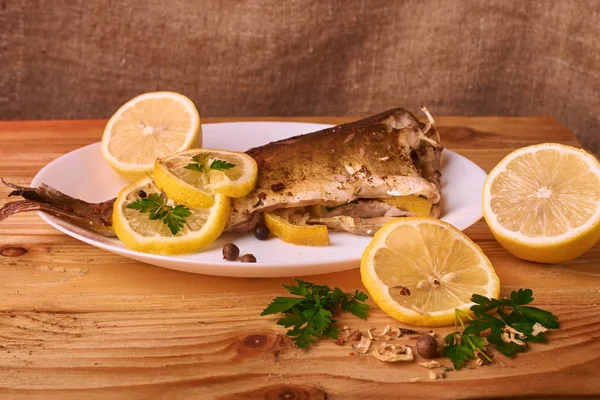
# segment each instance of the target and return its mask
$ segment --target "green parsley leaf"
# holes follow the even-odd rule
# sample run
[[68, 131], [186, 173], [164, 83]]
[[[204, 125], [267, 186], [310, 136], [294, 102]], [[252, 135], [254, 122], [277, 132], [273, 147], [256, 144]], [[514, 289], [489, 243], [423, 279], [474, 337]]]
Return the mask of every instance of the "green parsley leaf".
[[208, 172], [208, 170], [217, 170], [222, 171], [230, 169], [236, 166], [235, 165], [226, 161], [217, 159], [213, 160], [207, 168], [208, 160], [210, 156], [210, 153], [200, 153], [190, 158], [194, 161], [183, 167], [186, 169], [191, 170], [199, 172]]
[[517, 291], [512, 291], [510, 295], [510, 299], [514, 305], [525, 305], [531, 303], [533, 300], [533, 293], [531, 289], [520, 289]]
[[191, 163], [183, 167], [185, 169], [186, 169], [198, 172], [205, 172], [205, 169], [203, 164]]
[[320, 307], [317, 307], [315, 312], [310, 318], [315, 320], [313, 324], [316, 330], [319, 334], [323, 334], [329, 327], [332, 321], [331, 318], [333, 314], [329, 311]]
[[283, 288], [291, 294], [300, 297], [277, 297], [262, 311], [261, 315], [268, 315], [281, 313], [285, 314], [276, 323], [288, 329], [287, 335], [300, 348], [308, 347], [321, 337], [326, 336], [334, 339], [338, 337], [338, 328], [334, 325], [337, 321], [332, 318], [334, 314], [343, 311], [349, 312], [361, 318], [366, 318], [369, 306], [363, 302], [367, 300], [367, 295], [357, 290], [353, 294], [344, 292], [339, 288], [332, 289], [326, 285], [319, 285], [295, 278], [296, 285], [283, 285]]
[[151, 214], [155, 214], [162, 208], [163, 204], [163, 200], [160, 194], [152, 193], [147, 196], [147, 198], [142, 199], [138, 199], [125, 207], [131, 209], [136, 209], [143, 213], [150, 212]]
[[474, 294], [471, 298], [472, 303], [473, 302], [477, 304], [473, 306], [472, 305], [471, 309], [477, 317], [479, 317], [489, 311], [494, 309], [498, 307], [502, 304], [499, 300], [495, 299], [490, 299], [484, 296]]
[[169, 229], [173, 235], [177, 234], [185, 224], [186, 218], [191, 215], [191, 211], [183, 205], [177, 205], [175, 208], [166, 204], [168, 199], [164, 194], [152, 193], [147, 196], [147, 198], [139, 199], [127, 205], [126, 208], [135, 209], [143, 213], [149, 213], [149, 220], [160, 220], [169, 227]]
[[230, 169], [236, 166], [235, 165], [226, 161], [222, 160], [215, 159], [211, 164], [209, 168], [209, 169], [222, 171]]
[[341, 304], [342, 310], [351, 312], [354, 315], [362, 319], [366, 319], [370, 306], [364, 303], [367, 299], [367, 295], [363, 293], [356, 290], [354, 296], [348, 296], [343, 299]]
[[287, 333], [286, 336], [289, 336], [294, 343], [300, 348], [305, 348], [309, 346], [314, 343], [316, 338], [320, 335], [309, 325], [305, 327], [301, 328], [297, 325]]
[[163, 220], [167, 225], [174, 236], [185, 224], [186, 218], [191, 215], [191, 211], [187, 208], [181, 205], [177, 205], [176, 207], [171, 209], [170, 212], [165, 211], [165, 215]]
[[303, 316], [294, 314], [287, 314], [282, 318], [278, 320], [277, 324], [283, 326], [287, 328], [294, 326], [299, 325], [299, 326], [306, 322], [306, 320]]
[[456, 370], [460, 369], [465, 363], [468, 359], [475, 359], [474, 351], [468, 347], [458, 343], [456, 338], [461, 335], [457, 332], [453, 333], [448, 335], [444, 339], [447, 344], [447, 346], [443, 348], [442, 353], [443, 356], [448, 358], [452, 361], [453, 365]]
[[206, 167], [206, 162], [207, 162], [210, 155], [210, 153], [200, 153], [190, 158], [194, 161], [194, 163], [190, 163], [185, 166], [184, 165], [184, 169], [193, 170], [193, 171], [202, 172], [207, 172]]
[[501, 330], [492, 330], [492, 332], [488, 335], [486, 339], [488, 343], [493, 344], [498, 351], [509, 358], [513, 358], [519, 352], [527, 350], [525, 347], [513, 342], [508, 343], [502, 340], [501, 336], [502, 332]]
[[323, 335], [327, 336], [333, 339], [337, 339], [339, 336], [339, 334], [338, 327], [334, 325], [330, 325], [323, 333]]
[[280, 297], [276, 297], [263, 311], [260, 315], [262, 316], [284, 312], [292, 309], [290, 308], [305, 300], [302, 298]]
[[529, 306], [520, 306], [514, 305], [514, 309], [519, 312], [527, 319], [533, 322], [537, 322], [547, 328], [551, 329], [555, 329], [559, 328], [558, 318], [550, 312], [537, 308]]
[[519, 322], [510, 324], [511, 327], [527, 335], [527, 340], [534, 342], [546, 342], [545, 334], [541, 332], [536, 335], [532, 335], [533, 330], [533, 326], [535, 323], [525, 321], [523, 322]]

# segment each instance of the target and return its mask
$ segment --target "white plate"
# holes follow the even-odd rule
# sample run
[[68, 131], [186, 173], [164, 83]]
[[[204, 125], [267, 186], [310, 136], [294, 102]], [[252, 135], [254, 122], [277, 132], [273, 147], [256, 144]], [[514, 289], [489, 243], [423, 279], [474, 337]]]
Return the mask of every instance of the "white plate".
[[[173, 256], [154, 255], [133, 251], [127, 248], [117, 238], [107, 238], [41, 212], [40, 217], [57, 229], [75, 238], [108, 251], [150, 264], [171, 269], [212, 275], [246, 277], [286, 277], [335, 272], [359, 267], [360, 256], [371, 238], [339, 232], [330, 232], [331, 245], [324, 247], [310, 247], [287, 244], [274, 237], [260, 242], [251, 234], [225, 234], [202, 252]], [[127, 183], [106, 164], [101, 155], [99, 142], [63, 155], [46, 166], [33, 179], [32, 186], [39, 186], [42, 182], [74, 197], [91, 202], [100, 202], [115, 197]], [[481, 218], [481, 193], [486, 173], [471, 161], [449, 150], [444, 150], [444, 164], [442, 168], [442, 219], [463, 230], [472, 225]], [[273, 141], [326, 128], [331, 125], [284, 122], [238, 122], [238, 123], [203, 124], [203, 147], [241, 151]], [[232, 241], [240, 248], [241, 254], [252, 253], [257, 257], [257, 264], [223, 261], [221, 250], [223, 245]]]

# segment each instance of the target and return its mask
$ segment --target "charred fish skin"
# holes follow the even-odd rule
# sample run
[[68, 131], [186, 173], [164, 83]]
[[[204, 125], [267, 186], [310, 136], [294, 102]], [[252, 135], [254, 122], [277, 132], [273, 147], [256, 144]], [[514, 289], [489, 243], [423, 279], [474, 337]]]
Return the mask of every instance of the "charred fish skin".
[[360, 120], [311, 133], [296, 136], [251, 149], [245, 152], [255, 159], [258, 165], [258, 176], [255, 188], [245, 198], [233, 199], [232, 213], [225, 231], [247, 231], [253, 228], [258, 213], [285, 208], [298, 207], [317, 204], [327, 206], [346, 204], [359, 198], [368, 199], [381, 199], [393, 196], [418, 195], [426, 197], [435, 205], [440, 200], [439, 169], [439, 160], [442, 149], [439, 143], [439, 135], [432, 122], [423, 124], [404, 108], [397, 108]]

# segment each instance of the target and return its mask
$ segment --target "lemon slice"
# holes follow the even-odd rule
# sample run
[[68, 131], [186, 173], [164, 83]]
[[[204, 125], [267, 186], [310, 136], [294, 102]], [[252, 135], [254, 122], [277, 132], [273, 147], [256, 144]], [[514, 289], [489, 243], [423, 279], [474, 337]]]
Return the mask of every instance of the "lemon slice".
[[156, 159], [191, 147], [195, 145], [201, 146], [201, 128], [199, 115], [192, 101], [181, 94], [170, 92], [152, 92], [140, 95], [127, 102], [114, 114], [106, 125], [102, 139], [101, 150], [103, 157], [114, 170], [128, 180], [133, 181], [152, 173], [153, 166]]
[[289, 222], [285, 219], [275, 213], [265, 213], [264, 215], [266, 224], [272, 234], [286, 242], [299, 245], [322, 246], [330, 244], [327, 227], [323, 225], [296, 225]]
[[[136, 209], [127, 208], [128, 205], [140, 199], [140, 189], [145, 193], [144, 199], [152, 199], [151, 195], [161, 193], [154, 184], [151, 178], [147, 177], [125, 187], [119, 194], [113, 206], [113, 227], [119, 239], [128, 247], [136, 251], [161, 254], [176, 254], [196, 251], [208, 245], [220, 236], [229, 217], [230, 211], [230, 199], [223, 195], [217, 194], [214, 198], [214, 204], [211, 208], [189, 209], [191, 214], [185, 218], [185, 223], [176, 234], [173, 234], [169, 227], [160, 220], [150, 220], [150, 212], [142, 212]], [[176, 203], [169, 199], [166, 203], [172, 207], [176, 207]]]
[[522, 259], [545, 263], [557, 263], [576, 258], [591, 248], [600, 238], [600, 164], [594, 156], [580, 149], [559, 144], [548, 143], [521, 148], [509, 154], [493, 169], [486, 180], [483, 190], [483, 213], [488, 226], [499, 243], [514, 255]]
[[432, 204], [428, 200], [418, 196], [411, 195], [407, 196], [401, 196], [389, 198], [384, 199], [385, 202], [401, 209], [411, 212], [416, 216], [421, 217], [429, 217], [431, 212]]
[[242, 197], [248, 194], [254, 187], [257, 177], [257, 165], [254, 159], [245, 153], [218, 150], [200, 149], [187, 150], [155, 160], [154, 169], [154, 183], [170, 198], [191, 207], [210, 207], [213, 203], [213, 193], [218, 193], [231, 197]]
[[448, 223], [432, 218], [406, 217], [394, 220], [384, 225], [375, 235], [363, 254], [361, 261], [361, 275], [363, 283], [377, 305], [387, 314], [404, 323], [425, 326], [442, 326], [454, 323], [454, 310], [457, 309], [472, 314], [468, 308], [474, 304], [469, 300], [474, 293], [490, 297], [497, 297], [500, 289], [500, 283], [492, 265], [480, 248], [463, 233]]

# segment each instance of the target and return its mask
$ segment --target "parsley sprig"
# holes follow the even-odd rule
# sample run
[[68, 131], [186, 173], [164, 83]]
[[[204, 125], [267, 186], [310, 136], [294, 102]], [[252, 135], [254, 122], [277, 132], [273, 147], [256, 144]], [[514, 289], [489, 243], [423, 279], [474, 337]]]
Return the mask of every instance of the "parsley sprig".
[[[527, 349], [527, 342], [545, 342], [546, 340], [543, 330], [559, 328], [558, 318], [550, 312], [526, 305], [533, 301], [533, 293], [531, 289], [520, 289], [511, 292], [510, 298], [492, 299], [476, 294], [471, 297], [471, 301], [475, 303], [470, 309], [475, 315], [476, 319], [459, 310], [455, 310], [455, 331], [445, 337], [446, 346], [443, 350], [443, 356], [450, 358], [456, 370], [461, 368], [468, 359], [485, 359], [488, 363], [492, 359], [486, 352], [486, 345], [492, 345], [501, 353], [511, 358]], [[463, 329], [462, 333], [457, 330], [459, 322]], [[484, 340], [483, 332], [488, 332]], [[495, 311], [498, 317], [491, 314]], [[466, 323], [463, 318], [467, 319]]]
[[208, 170], [217, 170], [222, 171], [230, 169], [236, 165], [223, 160], [214, 159], [207, 168], [207, 165], [210, 153], [200, 153], [190, 158], [195, 162], [187, 164], [184, 168], [190, 170], [201, 172], [208, 172]]
[[297, 285], [282, 285], [289, 293], [301, 297], [277, 297], [263, 310], [261, 316], [281, 313], [285, 315], [276, 323], [290, 329], [286, 334], [299, 348], [305, 348], [312, 344], [323, 335], [334, 339], [338, 339], [338, 328], [334, 325], [337, 321], [331, 317], [336, 313], [342, 311], [349, 312], [362, 319], [366, 319], [370, 306], [364, 303], [368, 298], [366, 294], [357, 290], [353, 293], [347, 293], [336, 287], [332, 289], [326, 285], [318, 285], [295, 278]]
[[189, 209], [182, 205], [178, 205], [174, 207], [167, 205], [167, 196], [163, 193], [150, 193], [147, 198], [139, 199], [127, 205], [126, 208], [138, 210], [143, 213], [149, 212], [149, 220], [160, 220], [169, 227], [170, 230], [173, 235], [177, 234], [184, 225], [187, 217], [191, 215], [191, 213]]

